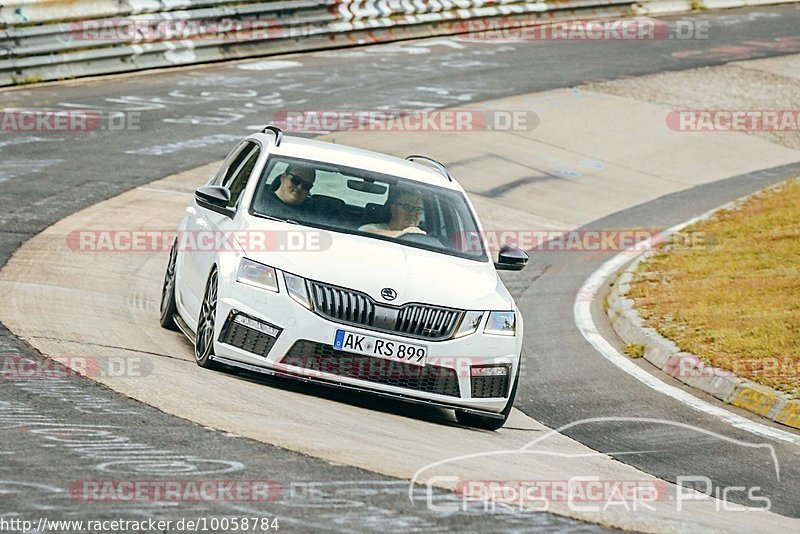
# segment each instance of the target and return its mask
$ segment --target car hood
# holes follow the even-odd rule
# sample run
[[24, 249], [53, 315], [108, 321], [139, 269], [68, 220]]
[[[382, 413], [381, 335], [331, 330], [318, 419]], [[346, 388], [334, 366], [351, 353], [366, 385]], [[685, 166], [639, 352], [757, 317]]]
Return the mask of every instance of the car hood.
[[[277, 223], [282, 227], [278, 233], [285, 236], [284, 232], [300, 234], [308, 241], [310, 236], [319, 235], [319, 247], [308, 246], [301, 250], [250, 251], [245, 254], [251, 259], [305, 278], [363, 292], [377, 301], [399, 305], [411, 302], [425, 303], [461, 309], [492, 310], [513, 310], [513, 300], [490, 262], [475, 261], [368, 237], [305, 228]], [[389, 302], [380, 295], [383, 288], [390, 288], [397, 292], [397, 298]]]

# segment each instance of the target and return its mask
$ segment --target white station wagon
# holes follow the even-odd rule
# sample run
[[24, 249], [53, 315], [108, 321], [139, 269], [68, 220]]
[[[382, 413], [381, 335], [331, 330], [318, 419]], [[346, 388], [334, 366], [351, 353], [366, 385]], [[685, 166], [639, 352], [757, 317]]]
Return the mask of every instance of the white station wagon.
[[180, 330], [194, 342], [196, 363], [205, 368], [231, 366], [454, 410], [459, 423], [488, 430], [500, 428], [509, 416], [517, 388], [523, 332], [522, 316], [496, 270], [522, 270], [529, 257], [519, 249], [504, 246], [493, 263], [475, 211], [465, 192], [440, 163], [420, 155], [402, 159], [345, 146], [283, 135], [277, 127], [269, 126], [239, 142], [207, 185], [198, 189], [184, 217], [170, 255], [161, 301], [161, 325]]

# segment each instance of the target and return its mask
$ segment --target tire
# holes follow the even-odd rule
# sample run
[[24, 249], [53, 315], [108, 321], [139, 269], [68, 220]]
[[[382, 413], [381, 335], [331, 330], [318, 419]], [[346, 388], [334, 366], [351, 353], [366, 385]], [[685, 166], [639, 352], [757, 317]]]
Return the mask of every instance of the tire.
[[162, 290], [160, 306], [160, 325], [167, 330], [180, 331], [174, 318], [178, 312], [175, 297], [176, 275], [177, 245], [177, 238], [170, 252], [169, 260], [164, 279]]
[[222, 367], [213, 361], [214, 351], [214, 334], [217, 302], [218, 280], [217, 270], [214, 268], [209, 276], [206, 287], [197, 327], [197, 331], [195, 341], [195, 361], [201, 367], [209, 369], [218, 369]]
[[500, 413], [503, 417], [500, 419], [487, 417], [458, 410], [455, 411], [457, 421], [462, 425], [480, 429], [494, 431], [500, 429], [507, 421], [513, 407], [516, 395], [520, 374], [521, 360], [516, 373], [514, 384], [506, 406]]

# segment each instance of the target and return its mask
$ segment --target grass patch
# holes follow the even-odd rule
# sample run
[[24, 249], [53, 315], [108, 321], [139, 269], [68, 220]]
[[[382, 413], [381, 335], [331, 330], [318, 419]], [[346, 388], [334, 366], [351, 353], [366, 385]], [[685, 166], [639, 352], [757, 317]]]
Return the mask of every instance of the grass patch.
[[624, 349], [625, 354], [632, 358], [637, 359], [643, 357], [645, 350], [645, 346], [640, 344], [632, 343], [628, 343]]
[[756, 195], [735, 208], [719, 212], [715, 217], [692, 226], [683, 232], [706, 238], [683, 240], [679, 247], [666, 247], [647, 261], [639, 265], [628, 296], [633, 299], [646, 324], [673, 341], [683, 350], [698, 355], [707, 363], [733, 372], [740, 376], [791, 394], [795, 398], [800, 398], [800, 182], [795, 179]]
[[689, 5], [691, 11], [698, 11], [703, 10], [706, 8], [705, 7], [702, 0], [691, 0], [690, 4]]
[[16, 76], [12, 75], [12, 84], [16, 86], [23, 85], [28, 85], [40, 83], [42, 81], [41, 77], [37, 75], [25, 76]]

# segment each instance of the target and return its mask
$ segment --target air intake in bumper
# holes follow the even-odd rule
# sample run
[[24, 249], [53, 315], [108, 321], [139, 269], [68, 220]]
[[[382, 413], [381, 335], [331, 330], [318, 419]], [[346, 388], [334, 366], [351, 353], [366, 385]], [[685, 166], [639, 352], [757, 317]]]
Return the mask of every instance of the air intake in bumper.
[[460, 397], [460, 390], [457, 373], [454, 369], [435, 365], [417, 366], [384, 359], [335, 350], [332, 346], [304, 340], [295, 343], [280, 363], [284, 365], [298, 367], [315, 371], [433, 394]]
[[262, 357], [267, 357], [282, 330], [270, 324], [241, 313], [233, 309], [227, 317], [220, 334], [219, 341]]

